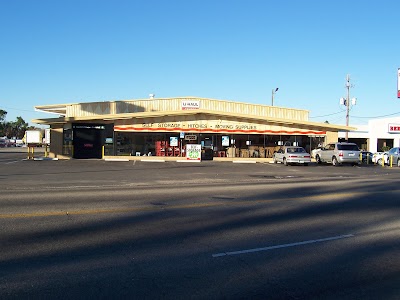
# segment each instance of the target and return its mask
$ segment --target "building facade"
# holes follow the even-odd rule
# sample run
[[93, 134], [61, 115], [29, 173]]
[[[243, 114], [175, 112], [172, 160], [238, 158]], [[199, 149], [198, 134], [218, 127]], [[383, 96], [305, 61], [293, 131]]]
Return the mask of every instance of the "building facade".
[[350, 127], [309, 121], [309, 112], [304, 110], [196, 97], [181, 97], [177, 98], [162, 98], [99, 102], [36, 106], [36, 110], [58, 115], [54, 118], [36, 119], [33, 123], [50, 125], [50, 157], [65, 158], [95, 158], [124, 157], [128, 159], [136, 159], [146, 156], [174, 159], [185, 156], [185, 150], [188, 144], [201, 144], [202, 159], [216, 159], [221, 160], [245, 158], [261, 160], [272, 157], [274, 151], [283, 145], [298, 145], [310, 150], [322, 143], [337, 141], [339, 130], [344, 131], [355, 130]]
[[[354, 142], [358, 144], [360, 148], [364, 149], [373, 153], [386, 149], [400, 146], [400, 117], [395, 117], [391, 118], [374, 119], [369, 121], [367, 125], [354, 126], [357, 130], [352, 130], [348, 132], [348, 137], [350, 142]], [[345, 132], [339, 130], [339, 141], [344, 140]]]

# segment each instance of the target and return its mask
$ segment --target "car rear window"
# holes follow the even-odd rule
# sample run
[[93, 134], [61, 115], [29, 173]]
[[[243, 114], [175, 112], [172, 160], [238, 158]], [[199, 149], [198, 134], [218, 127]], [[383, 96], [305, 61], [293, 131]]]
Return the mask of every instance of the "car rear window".
[[287, 148], [287, 152], [290, 153], [304, 153], [306, 152], [304, 148], [300, 147], [298, 148]]
[[347, 144], [338, 144], [337, 146], [338, 150], [356, 151], [359, 151], [359, 149], [357, 145]]

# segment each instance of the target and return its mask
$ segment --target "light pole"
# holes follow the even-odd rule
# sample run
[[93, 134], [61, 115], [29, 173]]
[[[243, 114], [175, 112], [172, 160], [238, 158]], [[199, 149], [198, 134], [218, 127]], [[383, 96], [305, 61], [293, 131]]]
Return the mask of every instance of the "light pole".
[[274, 89], [272, 89], [272, 99], [271, 106], [274, 106], [274, 97], [275, 93], [280, 89], [278, 88]]

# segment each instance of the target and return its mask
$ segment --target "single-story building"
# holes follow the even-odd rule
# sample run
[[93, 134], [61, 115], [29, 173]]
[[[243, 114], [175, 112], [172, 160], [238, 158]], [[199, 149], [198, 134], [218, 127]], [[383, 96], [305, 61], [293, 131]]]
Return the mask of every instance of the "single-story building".
[[338, 141], [338, 131], [356, 130], [352, 127], [309, 121], [309, 114], [307, 110], [194, 97], [179, 97], [177, 98], [161, 98], [48, 105], [36, 106], [35, 110], [57, 115], [57, 117], [31, 120], [33, 123], [50, 125], [50, 147], [49, 156], [62, 159], [75, 158], [124, 158], [131, 159], [160, 158], [168, 160], [175, 160], [186, 156], [185, 151], [188, 144], [201, 145], [201, 159], [231, 160], [236, 159], [251, 159], [262, 161], [272, 157], [275, 150], [283, 145], [300, 145], [309, 151], [319, 144]]
[[[348, 138], [349, 142], [353, 142], [357, 144], [362, 149], [369, 151], [373, 153], [380, 151], [385, 148], [400, 147], [400, 117], [393, 117], [391, 118], [385, 118], [375, 119], [369, 120], [368, 125], [352, 125], [357, 128], [348, 132]], [[345, 132], [339, 130], [339, 136], [338, 134], [339, 141], [344, 141], [345, 137]]]

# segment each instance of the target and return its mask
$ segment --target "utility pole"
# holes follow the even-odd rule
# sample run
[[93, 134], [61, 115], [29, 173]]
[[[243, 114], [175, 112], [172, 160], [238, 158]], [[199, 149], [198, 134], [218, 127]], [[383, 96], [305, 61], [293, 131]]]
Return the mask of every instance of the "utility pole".
[[[350, 75], [348, 74], [346, 78], [347, 97], [346, 102], [346, 126], [349, 126], [349, 119], [350, 101]], [[345, 137], [346, 142], [348, 142], [348, 130], [347, 132], [346, 130]]]
[[[351, 104], [354, 105], [356, 104], [356, 98], [351, 99], [352, 104], [351, 102], [350, 104], [350, 90], [351, 86], [350, 81], [350, 76], [349, 73], [346, 77], [346, 82], [345, 86], [347, 90], [347, 94], [346, 98], [341, 98], [339, 103], [346, 106], [346, 126], [349, 126], [349, 118], [350, 106]], [[345, 139], [347, 143], [348, 141], [348, 131], [346, 131], [345, 134]]]

